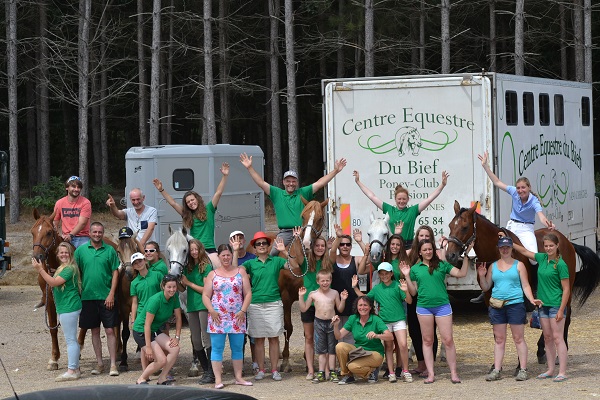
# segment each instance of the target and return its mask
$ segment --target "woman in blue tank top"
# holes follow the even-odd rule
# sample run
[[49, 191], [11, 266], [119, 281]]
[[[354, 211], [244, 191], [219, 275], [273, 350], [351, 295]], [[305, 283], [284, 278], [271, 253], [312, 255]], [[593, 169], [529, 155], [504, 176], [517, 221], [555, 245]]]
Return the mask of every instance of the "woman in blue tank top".
[[513, 243], [510, 237], [501, 237], [498, 242], [498, 246], [501, 257], [498, 261], [494, 262], [487, 271], [484, 263], [477, 268], [481, 288], [484, 292], [492, 289], [492, 299], [497, 299], [496, 303], [503, 304], [499, 307], [493, 305], [495, 301], [490, 301], [489, 315], [493, 330], [495, 340], [494, 355], [494, 368], [486, 377], [486, 381], [492, 381], [501, 379], [501, 371], [505, 350], [507, 324], [510, 324], [511, 331], [519, 359], [520, 368], [516, 377], [516, 381], [523, 381], [528, 378], [527, 369], [527, 347], [524, 337], [524, 326], [526, 322], [526, 310], [523, 297], [524, 294], [532, 304], [541, 305], [541, 301], [534, 298], [528, 279], [527, 270], [523, 263], [512, 258]]

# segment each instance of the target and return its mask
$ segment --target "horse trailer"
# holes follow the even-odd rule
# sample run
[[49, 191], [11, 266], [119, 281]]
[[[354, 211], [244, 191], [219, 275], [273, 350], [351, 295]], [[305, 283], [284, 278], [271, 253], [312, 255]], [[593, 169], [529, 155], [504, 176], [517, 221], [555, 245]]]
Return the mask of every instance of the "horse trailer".
[[[431, 225], [437, 238], [448, 234], [448, 224], [454, 215], [453, 206], [455, 200], [466, 206], [479, 202], [479, 212], [496, 224], [504, 227], [511, 211], [511, 197], [495, 188], [482, 167], [477, 155], [489, 151], [492, 170], [506, 184], [513, 185], [520, 176], [528, 177], [543, 206], [545, 215], [573, 242], [596, 250], [596, 220], [592, 120], [592, 84], [492, 73], [324, 80], [322, 84], [325, 154], [328, 169], [332, 169], [336, 158], [345, 157], [348, 161], [347, 170], [359, 170], [363, 182], [382, 200], [394, 205], [394, 189], [399, 184], [408, 189], [410, 196], [409, 206], [425, 199], [441, 182], [442, 170], [450, 173], [446, 188], [417, 218], [416, 225]], [[337, 175], [327, 188], [330, 200], [329, 227], [339, 222], [347, 234], [356, 227], [367, 233], [370, 213], [381, 216], [380, 212], [355, 184], [351, 172]], [[448, 278], [447, 282], [450, 290], [479, 290], [475, 270], [471, 268], [467, 277], [462, 279]], [[356, 245], [353, 251], [358, 255], [360, 250]]]
[[145, 204], [157, 208], [158, 220], [153, 237], [163, 248], [169, 236], [169, 226], [175, 229], [181, 226], [182, 218], [166, 201], [153, 185], [153, 179], [157, 178], [162, 181], [164, 188], [179, 204], [187, 191], [196, 191], [206, 203], [210, 201], [222, 177], [220, 169], [223, 162], [229, 163], [230, 169], [229, 177], [215, 213], [215, 244], [229, 243], [229, 236], [232, 231], [241, 230], [251, 237], [256, 231], [264, 230], [264, 193], [250, 178], [246, 169], [239, 161], [240, 154], [244, 152], [253, 157], [255, 170], [262, 176], [263, 172], [264, 156], [262, 150], [257, 146], [219, 144], [217, 145], [172, 145], [141, 147], [132, 147], [126, 154], [126, 185], [123, 206], [130, 207], [129, 193], [132, 188], [140, 188], [145, 196]]

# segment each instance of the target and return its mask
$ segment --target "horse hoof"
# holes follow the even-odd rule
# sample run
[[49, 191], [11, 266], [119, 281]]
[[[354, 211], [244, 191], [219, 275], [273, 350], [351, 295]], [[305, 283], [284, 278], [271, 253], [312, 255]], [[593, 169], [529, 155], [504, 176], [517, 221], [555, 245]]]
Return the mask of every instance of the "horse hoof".
[[120, 364], [118, 368], [120, 372], [127, 372], [128, 370], [128, 365], [124, 364], [126, 365]]
[[539, 356], [537, 357], [538, 359], [538, 364], [546, 364], [547, 360], [545, 353], [543, 356]]
[[51, 371], [54, 370], [58, 370], [58, 362], [56, 361], [49, 361], [47, 365], [47, 370]]
[[199, 376], [199, 372], [198, 368], [190, 368], [190, 369], [187, 376], [190, 377], [195, 377]]

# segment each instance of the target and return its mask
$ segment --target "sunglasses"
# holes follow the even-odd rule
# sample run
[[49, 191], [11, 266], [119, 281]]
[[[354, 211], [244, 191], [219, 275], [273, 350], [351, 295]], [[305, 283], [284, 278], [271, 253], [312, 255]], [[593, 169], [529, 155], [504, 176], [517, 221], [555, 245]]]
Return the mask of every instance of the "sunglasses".
[[345, 243], [341, 243], [340, 242], [339, 247], [351, 247], [352, 245], [351, 243], [347, 243], [343, 242]]
[[260, 242], [255, 242], [255, 246], [267, 246], [269, 243], [267, 241], [264, 241]]
[[72, 176], [68, 178], [67, 182], [73, 181], [78, 180], [76, 181], [81, 181], [81, 178], [77, 176]]
[[152, 253], [156, 252], [156, 249], [145, 249], [144, 252], [147, 253]]

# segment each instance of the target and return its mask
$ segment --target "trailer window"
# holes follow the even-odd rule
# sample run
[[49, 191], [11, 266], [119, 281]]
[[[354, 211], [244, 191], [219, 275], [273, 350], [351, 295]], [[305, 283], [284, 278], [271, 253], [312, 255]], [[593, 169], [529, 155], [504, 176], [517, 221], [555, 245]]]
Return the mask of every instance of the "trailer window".
[[554, 95], [554, 117], [555, 125], [559, 126], [563, 126], [564, 124], [564, 100], [562, 95]]
[[549, 96], [546, 92], [539, 95], [539, 115], [540, 125], [545, 126], [549, 126], [550, 122], [550, 115]]
[[518, 125], [518, 102], [517, 93], [513, 91], [505, 91], [506, 117], [506, 121], [507, 125]]
[[534, 97], [533, 93], [529, 92], [523, 92], [523, 119], [524, 125], [534, 125], [535, 121], [534, 106]]
[[177, 169], [173, 171], [173, 189], [177, 191], [188, 191], [194, 189], [194, 173], [192, 169]]
[[590, 126], [590, 101], [589, 97], [582, 97], [581, 101], [582, 115], [582, 125], [585, 126]]

